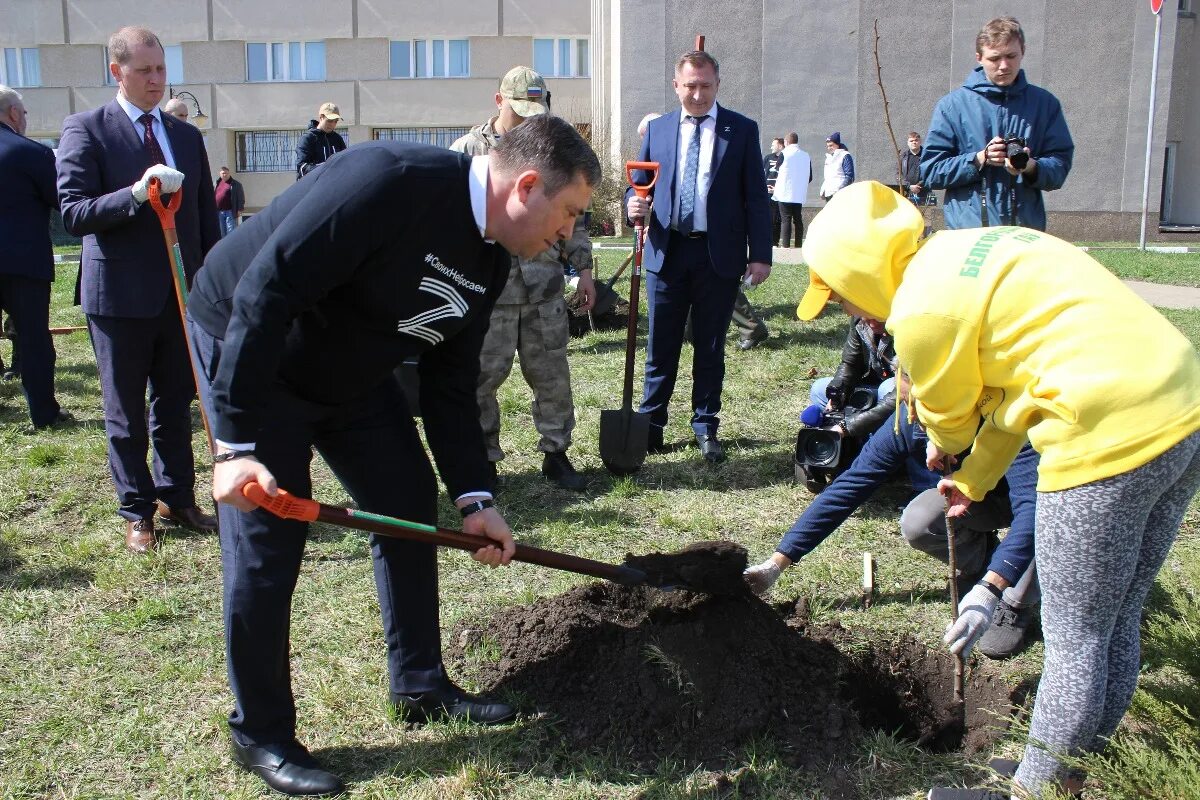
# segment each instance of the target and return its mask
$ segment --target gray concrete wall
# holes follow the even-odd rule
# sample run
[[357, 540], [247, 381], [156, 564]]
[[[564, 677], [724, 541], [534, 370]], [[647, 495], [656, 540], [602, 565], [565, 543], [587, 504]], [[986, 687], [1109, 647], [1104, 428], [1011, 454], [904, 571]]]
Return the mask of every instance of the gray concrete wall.
[[[636, 144], [635, 126], [644, 112], [678, 107], [670, 88], [671, 64], [698, 32], [708, 35], [708, 48], [722, 63], [722, 82], [718, 101], [759, 121], [765, 153], [771, 138], [794, 130], [815, 164], [809, 200], [816, 200], [827, 134], [838, 130], [855, 158], [858, 177], [895, 183], [897, 151], [911, 129], [926, 134], [936, 100], [961, 84], [976, 64], [973, 40], [988, 19], [1008, 13], [1019, 18], [1027, 35], [1026, 78], [1058, 95], [1076, 145], [1075, 164], [1064, 188], [1046, 195], [1050, 213], [1098, 213], [1124, 231], [1128, 215], [1140, 212], [1154, 21], [1147, 4], [1112, 0], [1066, 0], [1050, 5], [1041, 0], [935, 0], [899, 4], [844, 0], [817, 3], [779, 0], [717, 8], [705, 0], [593, 0], [595, 18], [619, 18], [619, 53], [609, 66], [607, 102], [596, 103], [616, 125], [622, 140], [612, 151], [626, 151]], [[1200, 167], [1200, 88], [1188, 76], [1186, 63], [1176, 72], [1175, 57], [1195, 61], [1195, 47], [1176, 45], [1176, 23], [1183, 23], [1182, 37], [1191, 37], [1195, 19], [1179, 18], [1172, 2], [1163, 12], [1163, 35], [1151, 171], [1151, 213], [1157, 215], [1168, 125], [1181, 145], [1178, 163], [1188, 167], [1176, 173], [1176, 217], [1199, 205]], [[874, 26], [878, 19], [879, 57], [896, 145], [888, 135], [876, 73]]]

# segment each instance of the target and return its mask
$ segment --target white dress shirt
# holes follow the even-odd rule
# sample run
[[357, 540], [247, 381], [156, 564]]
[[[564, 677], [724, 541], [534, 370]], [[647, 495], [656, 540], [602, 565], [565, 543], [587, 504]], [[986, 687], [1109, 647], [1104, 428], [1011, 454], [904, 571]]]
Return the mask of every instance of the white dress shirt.
[[119, 91], [116, 98], [118, 103], [129, 117], [139, 138], [145, 144], [145, 127], [139, 120], [143, 113], [150, 113], [154, 119], [152, 125], [155, 137], [162, 151], [168, 167], [176, 168], [175, 160], [162, 118], [160, 110], [156, 107], [149, 112], [144, 112], [128, 101]]
[[[718, 104], [714, 102], [713, 106], [706, 112], [708, 117], [700, 127], [700, 143], [699, 158], [693, 214], [693, 232], [707, 232], [707, 195], [711, 184], [713, 167], [713, 158], [716, 136], [716, 117]], [[679, 139], [678, 158], [672, 212], [672, 228], [679, 229], [680, 201], [688, 148], [693, 137], [696, 133], [697, 125], [689, 116], [686, 110], [681, 109], [679, 117]]]

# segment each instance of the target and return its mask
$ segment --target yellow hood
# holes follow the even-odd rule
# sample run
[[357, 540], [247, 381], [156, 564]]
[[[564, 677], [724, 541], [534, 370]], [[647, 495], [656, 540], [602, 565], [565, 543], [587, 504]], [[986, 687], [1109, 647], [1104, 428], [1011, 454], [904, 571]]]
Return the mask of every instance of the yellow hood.
[[912, 203], [900, 194], [878, 182], [866, 181], [852, 184], [836, 193], [809, 225], [802, 253], [810, 271], [815, 273], [838, 295], [879, 321], [887, 321], [894, 296], [909, 262], [916, 252], [924, 227], [924, 218]]

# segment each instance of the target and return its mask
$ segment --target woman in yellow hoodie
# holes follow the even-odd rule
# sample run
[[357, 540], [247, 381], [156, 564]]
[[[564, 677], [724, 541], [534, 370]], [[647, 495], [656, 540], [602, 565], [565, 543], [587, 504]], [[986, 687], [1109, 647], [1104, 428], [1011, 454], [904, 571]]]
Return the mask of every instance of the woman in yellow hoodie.
[[[848, 313], [887, 322], [903, 368], [911, 375], [917, 415], [929, 432], [931, 469], [970, 447], [972, 451], [941, 486], [955, 516], [995, 486], [1026, 438], [1041, 455], [1034, 550], [1043, 594], [1042, 618], [1046, 653], [1026, 751], [1014, 780], [1036, 796], [1046, 784], [1067, 780], [1058, 756], [1100, 749], [1114, 731], [1133, 697], [1139, 665], [1139, 622], [1147, 594], [1177, 534], [1186, 507], [1200, 485], [1200, 361], [1190, 342], [1170, 323], [1079, 248], [1044, 233], [1016, 226], [938, 232], [922, 243], [923, 217], [905, 198], [879, 183], [863, 182], [840, 191], [811, 223], [803, 251], [811, 282], [797, 312], [801, 319], [813, 319], [829, 300], [839, 301]], [[1003, 580], [991, 573], [960, 604], [961, 623], [946, 634], [959, 647], [987, 623]], [[982, 797], [986, 794], [933, 791], [930, 798]]]

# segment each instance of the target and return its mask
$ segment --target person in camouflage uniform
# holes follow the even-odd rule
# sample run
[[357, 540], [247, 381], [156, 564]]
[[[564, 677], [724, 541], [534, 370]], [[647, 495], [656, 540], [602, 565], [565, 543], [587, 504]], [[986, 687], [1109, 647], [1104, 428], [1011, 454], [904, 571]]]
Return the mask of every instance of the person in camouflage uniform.
[[[596, 295], [591, 272], [591, 244], [581, 215], [570, 240], [559, 242], [533, 259], [514, 258], [508, 280], [494, 308], [482, 351], [477, 398], [490, 461], [494, 465], [505, 456], [499, 442], [500, 414], [496, 393], [512, 370], [515, 355], [519, 355], [522, 375], [533, 391], [532, 416], [540, 437], [538, 449], [545, 454], [541, 472], [557, 486], [578, 491], [585, 489], [588, 481], [577, 473], [566, 454], [575, 424], [567, 351], [569, 337], [567, 304], [564, 295], [564, 263], [573, 266], [579, 274], [578, 292], [583, 296], [582, 311], [592, 308]], [[504, 133], [531, 117], [548, 112], [549, 95], [544, 79], [529, 67], [517, 66], [505, 75], [495, 96], [498, 114], [452, 143], [451, 149], [473, 156], [486, 155]]]

